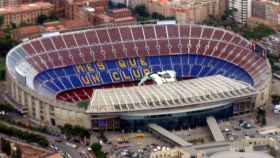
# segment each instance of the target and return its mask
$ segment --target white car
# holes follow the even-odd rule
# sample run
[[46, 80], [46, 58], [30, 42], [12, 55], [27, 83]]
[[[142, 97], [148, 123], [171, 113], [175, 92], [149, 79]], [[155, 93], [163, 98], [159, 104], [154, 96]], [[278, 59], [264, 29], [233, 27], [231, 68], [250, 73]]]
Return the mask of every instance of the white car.
[[276, 113], [280, 113], [280, 105], [275, 105], [273, 110], [275, 114]]

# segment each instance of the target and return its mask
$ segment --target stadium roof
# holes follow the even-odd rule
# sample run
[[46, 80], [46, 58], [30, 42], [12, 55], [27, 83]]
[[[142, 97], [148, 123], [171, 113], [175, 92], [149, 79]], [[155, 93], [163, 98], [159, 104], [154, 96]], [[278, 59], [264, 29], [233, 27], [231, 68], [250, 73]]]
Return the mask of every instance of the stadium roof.
[[223, 101], [229, 99], [254, 95], [256, 91], [254, 87], [244, 82], [228, 78], [221, 75], [215, 75], [217, 76], [204, 77], [190, 80], [186, 80], [177, 82], [172, 82], [161, 85], [149, 85], [129, 87], [121, 88], [99, 89], [94, 90], [91, 102], [87, 110], [88, 113], [94, 113], [127, 112], [131, 111], [152, 110], [172, 108], [204, 103], [211, 102]]

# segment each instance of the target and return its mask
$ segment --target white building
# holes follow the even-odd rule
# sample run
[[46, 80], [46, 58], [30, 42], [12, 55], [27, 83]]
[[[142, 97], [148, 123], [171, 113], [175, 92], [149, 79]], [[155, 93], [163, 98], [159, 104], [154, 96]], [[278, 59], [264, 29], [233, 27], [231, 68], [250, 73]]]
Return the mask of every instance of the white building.
[[229, 0], [229, 7], [230, 9], [234, 8], [238, 10], [235, 13], [234, 17], [236, 21], [243, 23], [247, 23], [247, 20], [250, 16], [251, 18], [252, 6], [252, 0]]

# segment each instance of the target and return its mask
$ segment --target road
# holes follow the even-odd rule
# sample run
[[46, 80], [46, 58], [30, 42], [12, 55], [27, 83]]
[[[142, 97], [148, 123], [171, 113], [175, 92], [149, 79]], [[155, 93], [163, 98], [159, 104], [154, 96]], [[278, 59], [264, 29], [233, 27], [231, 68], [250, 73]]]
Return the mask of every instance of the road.
[[89, 157], [84, 155], [85, 154], [81, 154], [85, 156], [82, 157], [80, 154], [81, 151], [86, 151], [86, 148], [82, 148], [79, 150], [78, 150], [67, 145], [66, 146], [66, 141], [63, 140], [62, 142], [57, 142], [54, 140], [60, 139], [62, 139], [61, 138], [54, 136], [43, 133], [38, 132], [34, 131], [21, 127], [5, 122], [4, 121], [0, 121], [2, 123], [8, 126], [13, 127], [19, 129], [23, 131], [27, 131], [32, 133], [35, 134], [40, 135], [47, 138], [50, 143], [56, 145], [59, 149], [60, 150], [64, 153], [66, 152], [67, 153], [73, 158], [85, 158]]

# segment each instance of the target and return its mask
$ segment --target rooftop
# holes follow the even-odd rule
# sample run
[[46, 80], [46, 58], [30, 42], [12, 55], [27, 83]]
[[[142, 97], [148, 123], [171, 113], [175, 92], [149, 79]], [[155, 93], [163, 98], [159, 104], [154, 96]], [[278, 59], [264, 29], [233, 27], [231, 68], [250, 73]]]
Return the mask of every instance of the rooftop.
[[12, 6], [1, 8], [0, 9], [0, 15], [7, 14], [13, 14], [22, 12], [26, 12], [34, 10], [36, 10], [44, 8], [50, 8], [54, 6], [50, 3], [46, 2], [37, 2], [35, 3], [25, 4], [17, 6]]
[[93, 93], [92, 99], [90, 104], [87, 110], [88, 113], [97, 113], [120, 112], [138, 111], [150, 109], [152, 110], [165, 109], [171, 108], [188, 106], [196, 104], [202, 104], [208, 102], [213, 102], [222, 101], [235, 98], [242, 97], [250, 96], [255, 94], [255, 88], [248, 84], [243, 82], [225, 77], [221, 75], [215, 75], [217, 76], [204, 77], [195, 79], [176, 82], [167, 83], [162, 85], [150, 85], [138, 86], [122, 88], [100, 89], [96, 89]]

